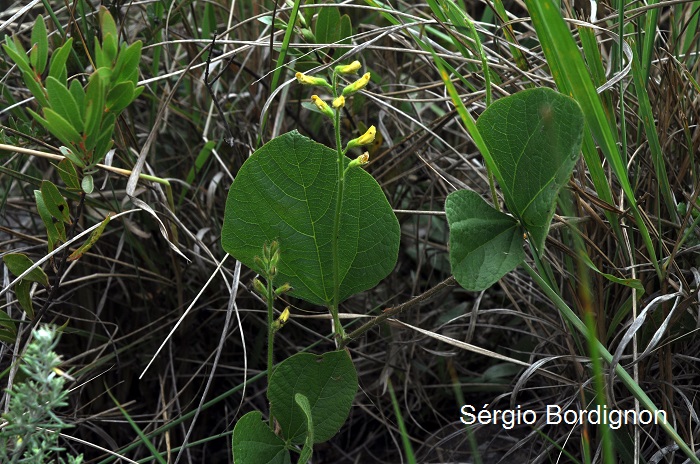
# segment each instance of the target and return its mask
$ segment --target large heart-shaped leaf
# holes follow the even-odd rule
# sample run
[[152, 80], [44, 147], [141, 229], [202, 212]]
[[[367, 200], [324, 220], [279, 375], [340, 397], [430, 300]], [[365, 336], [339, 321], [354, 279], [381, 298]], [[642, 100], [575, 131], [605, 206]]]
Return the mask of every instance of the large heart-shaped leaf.
[[449, 195], [446, 200], [445, 209], [450, 231], [450, 263], [454, 277], [461, 286], [470, 291], [479, 291], [489, 287], [514, 268], [524, 259], [523, 244], [523, 230], [514, 218], [498, 211], [489, 205], [474, 191], [460, 190]]
[[[274, 139], [255, 152], [242, 166], [229, 192], [222, 233], [222, 248], [247, 266], [261, 273], [254, 256], [261, 256], [263, 244], [275, 240], [279, 241], [281, 254], [275, 284], [289, 283], [293, 288], [292, 295], [319, 305], [337, 304], [352, 295], [373, 287], [394, 269], [398, 253], [400, 231], [398, 222], [381, 188], [369, 174], [359, 167], [352, 168], [346, 173], [336, 254], [333, 253], [334, 225], [338, 187], [337, 152], [293, 131]], [[334, 264], [337, 260], [338, 278], [335, 283]], [[333, 301], [336, 284], [338, 288], [338, 301]]]
[[496, 101], [478, 118], [477, 127], [487, 146], [497, 168], [498, 180], [510, 212], [517, 217], [528, 232], [537, 251], [542, 252], [556, 204], [556, 199], [561, 188], [568, 180], [580, 154], [584, 123], [582, 112], [575, 100], [547, 88], [537, 88], [523, 91]]
[[[285, 438], [296, 444], [304, 443], [306, 439], [308, 424], [313, 423], [313, 443], [322, 443], [332, 438], [346, 421], [358, 387], [357, 374], [347, 350], [338, 350], [318, 356], [310, 353], [298, 353], [287, 359], [278, 365], [271, 376], [267, 393], [271, 408], [271, 414], [278, 422]], [[310, 407], [311, 421], [297, 402], [296, 394], [304, 395]]]

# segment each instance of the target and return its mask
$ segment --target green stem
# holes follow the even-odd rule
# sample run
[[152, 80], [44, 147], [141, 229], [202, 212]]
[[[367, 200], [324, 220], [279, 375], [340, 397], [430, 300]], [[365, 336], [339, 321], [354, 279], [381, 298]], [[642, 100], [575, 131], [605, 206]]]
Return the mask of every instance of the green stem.
[[273, 328], [274, 318], [274, 309], [273, 304], [275, 295], [274, 290], [270, 276], [266, 276], [267, 293], [266, 297], [267, 303], [267, 328], [268, 332], [267, 361], [267, 381], [269, 387], [270, 380], [272, 373], [274, 358], [273, 360], [274, 338], [275, 332]]
[[[338, 312], [339, 298], [340, 275], [338, 257], [338, 245], [340, 230], [341, 209], [343, 200], [345, 171], [344, 170], [344, 156], [341, 144], [340, 121], [341, 110], [337, 108], [335, 112], [334, 125], [337, 153], [338, 181], [336, 203], [332, 243], [333, 273], [333, 300], [329, 306], [329, 310], [333, 319], [334, 329], [334, 334], [337, 340], [341, 341], [345, 339], [345, 332], [339, 318]], [[333, 80], [333, 89], [337, 88], [336, 76], [334, 73]]]

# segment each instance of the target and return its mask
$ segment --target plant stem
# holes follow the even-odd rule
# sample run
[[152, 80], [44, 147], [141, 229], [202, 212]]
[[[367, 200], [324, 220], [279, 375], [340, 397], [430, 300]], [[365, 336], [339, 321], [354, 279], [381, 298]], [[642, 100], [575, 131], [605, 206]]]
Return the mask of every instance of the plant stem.
[[269, 276], [265, 276], [267, 293], [266, 297], [267, 303], [267, 322], [268, 338], [267, 343], [267, 381], [269, 386], [274, 360], [273, 356], [274, 342], [274, 337], [275, 331], [273, 330], [274, 316], [274, 309], [273, 304], [275, 295], [271, 277]]
[[341, 348], [346, 346], [352, 340], [357, 338], [369, 330], [385, 321], [389, 318], [397, 316], [406, 310], [426, 303], [432, 298], [445, 288], [456, 284], [455, 277], [451, 276], [430, 289], [406, 302], [394, 307], [385, 309], [379, 316], [364, 324], [344, 338], [340, 345]]
[[[329, 310], [333, 319], [334, 331], [335, 338], [342, 342], [345, 338], [345, 332], [338, 316], [340, 276], [339, 266], [338, 245], [340, 230], [340, 223], [344, 189], [344, 178], [345, 174], [344, 165], [344, 156], [341, 144], [340, 123], [340, 109], [336, 109], [335, 113], [334, 124], [337, 154], [338, 178], [336, 205], [334, 216], [334, 222], [332, 242], [333, 282], [333, 298], [329, 306]], [[336, 89], [336, 77], [334, 74], [333, 79], [333, 88]]]

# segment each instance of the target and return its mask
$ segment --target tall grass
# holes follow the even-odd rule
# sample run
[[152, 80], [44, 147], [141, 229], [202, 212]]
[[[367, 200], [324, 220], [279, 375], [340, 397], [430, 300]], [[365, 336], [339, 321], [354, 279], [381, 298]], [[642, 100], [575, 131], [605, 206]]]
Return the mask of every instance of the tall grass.
[[[499, 189], [483, 163], [488, 154], [473, 123], [491, 101], [530, 87], [547, 86], [573, 96], [584, 110], [587, 126], [582, 158], [561, 201], [541, 261], [533, 257], [486, 292], [473, 294], [452, 286], [398, 317], [405, 325], [389, 319], [349, 346], [362, 385], [349, 421], [337, 437], [313, 451], [316, 462], [499, 462], [663, 462], [684, 462], [698, 441], [697, 305], [698, 183], [697, 35], [699, 2], [601, 5], [595, 25], [580, 17], [570, 2], [521, 1], [455, 2], [352, 1], [343, 5], [241, 1], [230, 3], [192, 2], [144, 2], [111, 6], [123, 41], [145, 41], [139, 81], [148, 88], [118, 121], [112, 166], [131, 171], [140, 160], [143, 174], [169, 180], [173, 197], [155, 183], [141, 181], [132, 195], [151, 207], [190, 264], [171, 250], [154, 216], [136, 210], [110, 222], [101, 239], [82, 259], [67, 268], [44, 321], [66, 326], [58, 348], [74, 376], [69, 406], [57, 412], [75, 440], [61, 439], [61, 446], [91, 462], [114, 462], [118, 455], [139, 462], [204, 462], [229, 462], [232, 425], [245, 411], [267, 409], [264, 394], [266, 305], [249, 288], [255, 274], [244, 268], [234, 277], [234, 263], [216, 269], [223, 255], [219, 242], [226, 192], [246, 156], [274, 135], [294, 129], [329, 142], [334, 134], [320, 116], [301, 108], [307, 95], [288, 85], [294, 70], [325, 69], [337, 61], [361, 60], [374, 78], [341, 123], [347, 136], [363, 133], [362, 121], [377, 120], [378, 142], [371, 150], [370, 172], [380, 182], [401, 221], [402, 242], [398, 267], [377, 289], [346, 301], [339, 309], [349, 332], [378, 314], [436, 286], [449, 277], [447, 224], [442, 214], [445, 196], [457, 189], [473, 189], [502, 207]], [[45, 230], [34, 205], [33, 192], [44, 178], [59, 182], [53, 161], [17, 150], [0, 150], [0, 254], [20, 250], [37, 261], [48, 254]], [[617, 409], [654, 408], [666, 410], [670, 426], [605, 428], [583, 425], [466, 426], [459, 421], [461, 405], [532, 409], [542, 413], [549, 404], [579, 409], [598, 403]], [[39, 13], [49, 17], [52, 47], [75, 37], [68, 75], [78, 79], [89, 67], [98, 24], [93, 6], [82, 0], [66, 5], [57, 2], [15, 3], [0, 13], [0, 28], [28, 45], [32, 22]], [[25, 109], [35, 107], [19, 73], [3, 53], [0, 58], [0, 144], [58, 154], [58, 143], [32, 122]], [[333, 347], [327, 315], [287, 297], [293, 316], [276, 338], [279, 360], [295, 352]], [[95, 176], [96, 193], [87, 198], [77, 233], [99, 222], [107, 213], [134, 209], [125, 178], [101, 169]], [[0, 346], [2, 378], [8, 388], [18, 381], [16, 360], [26, 348], [21, 334], [29, 322], [9, 292], [0, 307], [20, 333]], [[318, 43], [301, 29], [312, 31], [320, 8], [337, 8], [352, 21], [352, 43]], [[138, 378], [192, 301], [194, 305], [142, 378]], [[31, 291], [36, 305], [43, 305], [49, 294], [39, 286]], [[481, 354], [457, 347], [483, 347]], [[53, 276], [51, 260], [41, 265]]]

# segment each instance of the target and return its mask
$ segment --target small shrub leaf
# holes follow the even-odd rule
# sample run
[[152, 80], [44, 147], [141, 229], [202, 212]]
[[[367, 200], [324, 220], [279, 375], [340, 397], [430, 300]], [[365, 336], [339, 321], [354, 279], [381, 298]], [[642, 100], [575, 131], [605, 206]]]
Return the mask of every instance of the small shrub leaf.
[[34, 318], [34, 312], [33, 303], [30, 294], [30, 290], [33, 283], [25, 278], [18, 282], [14, 288], [15, 292], [18, 302], [21, 307], [26, 313], [29, 318], [32, 319]]
[[68, 188], [72, 190], [81, 190], [80, 182], [77, 171], [74, 164], [70, 159], [66, 158], [59, 162], [57, 168], [59, 175]]
[[48, 56], [48, 42], [46, 26], [43, 16], [40, 15], [35, 21], [31, 35], [32, 48], [30, 52], [30, 62], [37, 75], [42, 75], [46, 67]]
[[53, 109], [47, 107], [43, 110], [45, 119], [48, 124], [48, 130], [57, 138], [66, 145], [79, 145], [82, 140], [81, 135], [71, 123]]
[[341, 16], [338, 8], [334, 6], [321, 8], [318, 14], [314, 34], [318, 44], [332, 44], [336, 42], [340, 39], [341, 25]]
[[[3, 256], [3, 261], [11, 273], [17, 277], [34, 265], [33, 261], [27, 256], [21, 253], [8, 253]], [[47, 274], [39, 267], [37, 267], [23, 277], [23, 280], [39, 283], [45, 287], [49, 288], [49, 280]]]
[[63, 221], [66, 225], [71, 223], [68, 204], [55, 185], [51, 182], [45, 179], [41, 184], [40, 188], [45, 205], [52, 216]]
[[93, 230], [86, 242], [80, 247], [76, 250], [68, 257], [68, 261], [74, 261], [82, 257], [97, 241], [100, 237], [104, 230], [106, 226], [111, 220], [111, 212], [100, 224], [95, 230]]
[[81, 183], [81, 187], [83, 191], [87, 194], [91, 194], [93, 192], [94, 188], [94, 181], [92, 175], [85, 175], [82, 180]]
[[46, 88], [49, 103], [54, 110], [61, 116], [67, 120], [79, 133], [83, 131], [83, 122], [81, 112], [75, 99], [66, 86], [53, 77], [49, 76], [46, 80]]
[[53, 52], [50, 60], [49, 71], [49, 76], [54, 78], [64, 85], [67, 85], [67, 74], [66, 63], [72, 49], [72, 43], [73, 39], [69, 38], [64, 44]]

